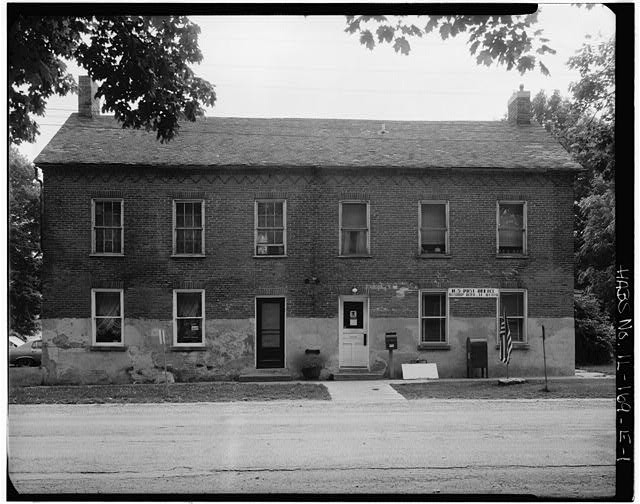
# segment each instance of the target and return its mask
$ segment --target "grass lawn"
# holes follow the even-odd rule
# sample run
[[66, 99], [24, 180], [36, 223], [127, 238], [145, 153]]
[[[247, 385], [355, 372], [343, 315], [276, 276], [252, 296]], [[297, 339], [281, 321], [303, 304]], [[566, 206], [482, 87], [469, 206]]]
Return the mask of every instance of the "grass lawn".
[[525, 383], [505, 386], [498, 385], [497, 380], [470, 380], [450, 382], [403, 383], [390, 385], [407, 399], [539, 399], [562, 398], [615, 398], [615, 379], [606, 379], [569, 379], [549, 380], [549, 392], [544, 391], [544, 379], [529, 380]]
[[9, 404], [75, 404], [98, 403], [150, 403], [173, 402], [220, 402], [243, 401], [298, 400], [328, 400], [332, 398], [323, 384], [211, 382], [213, 383], [183, 383], [169, 384], [166, 396], [164, 385], [148, 384], [61, 386], [17, 387], [9, 389]]

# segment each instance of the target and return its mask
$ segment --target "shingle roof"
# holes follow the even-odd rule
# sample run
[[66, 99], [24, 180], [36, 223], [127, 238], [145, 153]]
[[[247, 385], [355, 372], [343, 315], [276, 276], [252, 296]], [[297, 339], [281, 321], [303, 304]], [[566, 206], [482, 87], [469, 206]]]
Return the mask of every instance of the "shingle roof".
[[[154, 133], [121, 128], [112, 116], [102, 116], [91, 119], [72, 114], [54, 137], [35, 160], [37, 165], [58, 164], [96, 164], [186, 166], [302, 166], [436, 168], [488, 168], [550, 170], [575, 170], [581, 168], [549, 133], [537, 124], [516, 126], [505, 121], [487, 121], [427, 122], [318, 119], [268, 119], [211, 117], [182, 125], [174, 140], [161, 145]], [[386, 133], [379, 133], [384, 122]]]

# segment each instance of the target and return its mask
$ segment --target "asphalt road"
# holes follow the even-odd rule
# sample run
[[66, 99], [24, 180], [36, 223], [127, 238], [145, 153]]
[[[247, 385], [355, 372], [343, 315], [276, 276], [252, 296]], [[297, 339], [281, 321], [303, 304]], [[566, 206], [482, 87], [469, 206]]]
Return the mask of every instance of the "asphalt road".
[[613, 400], [492, 401], [476, 400], [420, 400], [377, 404], [350, 404], [332, 401], [168, 404], [10, 405], [8, 436], [9, 474], [19, 492], [34, 493], [303, 493], [334, 493], [525, 494], [562, 498], [612, 497], [615, 490], [615, 406]]

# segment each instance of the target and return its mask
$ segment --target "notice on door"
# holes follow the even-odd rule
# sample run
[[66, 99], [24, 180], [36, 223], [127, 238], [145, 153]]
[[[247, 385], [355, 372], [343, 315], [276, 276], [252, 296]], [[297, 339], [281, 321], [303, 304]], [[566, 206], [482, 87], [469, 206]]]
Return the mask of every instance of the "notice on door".
[[499, 289], [493, 288], [448, 288], [448, 297], [462, 297], [485, 298], [499, 298]]
[[358, 325], [358, 319], [357, 310], [350, 310], [349, 313], [349, 326], [352, 327], [357, 327]]

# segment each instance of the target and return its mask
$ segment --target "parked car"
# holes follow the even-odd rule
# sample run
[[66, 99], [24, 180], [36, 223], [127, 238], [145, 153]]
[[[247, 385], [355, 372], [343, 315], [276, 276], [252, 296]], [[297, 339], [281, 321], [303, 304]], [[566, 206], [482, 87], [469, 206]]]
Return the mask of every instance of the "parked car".
[[15, 335], [9, 335], [9, 348], [14, 348], [20, 346], [25, 343], [25, 340]]
[[42, 340], [39, 339], [28, 342], [16, 347], [9, 349], [9, 363], [18, 366], [38, 366], [41, 364], [42, 354]]

